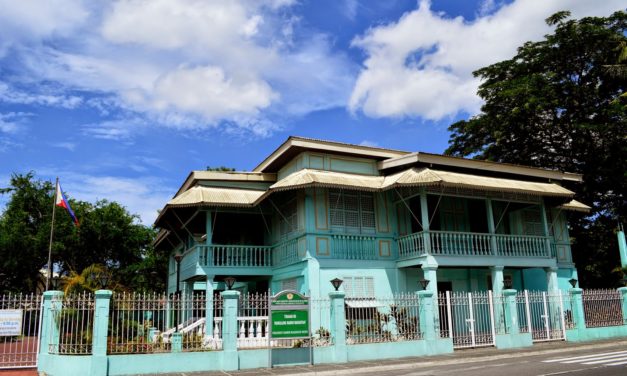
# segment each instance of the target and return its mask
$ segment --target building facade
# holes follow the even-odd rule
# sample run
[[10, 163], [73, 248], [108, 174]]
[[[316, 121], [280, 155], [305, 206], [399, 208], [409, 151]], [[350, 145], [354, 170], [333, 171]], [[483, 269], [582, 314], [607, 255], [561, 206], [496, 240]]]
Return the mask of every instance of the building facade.
[[503, 290], [504, 286], [516, 289], [552, 291], [569, 289], [569, 280], [577, 279], [577, 270], [572, 260], [567, 218], [570, 210], [587, 211], [589, 207], [574, 200], [574, 192], [562, 186], [582, 181], [580, 175], [570, 173], [417, 152], [408, 152], [295, 137], [290, 137], [251, 172], [225, 172], [195, 171], [190, 174], [172, 200], [165, 205], [155, 223], [160, 230], [155, 246], [170, 255], [168, 289], [174, 293], [178, 285], [183, 292], [201, 291], [212, 294], [225, 289], [225, 277], [235, 277], [233, 288], [245, 292], [296, 290], [313, 297], [327, 296], [332, 289], [330, 279], [341, 278], [347, 297], [374, 297], [419, 290], [421, 280], [428, 281], [426, 290], [449, 291]]

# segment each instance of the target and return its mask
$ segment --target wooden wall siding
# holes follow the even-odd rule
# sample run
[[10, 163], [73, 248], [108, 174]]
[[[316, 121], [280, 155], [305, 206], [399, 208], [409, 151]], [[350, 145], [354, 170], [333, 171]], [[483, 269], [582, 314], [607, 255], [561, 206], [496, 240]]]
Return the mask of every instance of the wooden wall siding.
[[316, 230], [329, 230], [328, 219], [329, 208], [328, 201], [328, 193], [327, 189], [317, 188], [313, 190], [315, 226]]
[[309, 168], [313, 169], [324, 170], [324, 155], [309, 154]]
[[396, 204], [396, 211], [398, 228], [398, 232], [399, 236], [407, 235], [411, 233], [411, 229], [410, 214], [406, 207], [401, 203]]
[[392, 245], [390, 240], [379, 240], [378, 244], [379, 252], [379, 256], [382, 257], [391, 257], [392, 251], [391, 253]]
[[305, 237], [301, 237], [298, 241], [298, 253], [299, 257], [303, 258], [306, 256], [307, 250], [307, 238]]
[[376, 226], [377, 232], [384, 233], [389, 233], [390, 231], [389, 214], [388, 205], [385, 193], [374, 193], [375, 206], [375, 210]]
[[330, 256], [330, 252], [329, 239], [325, 237], [317, 237], [315, 238], [316, 248], [316, 255], [323, 256]]
[[341, 172], [364, 174], [371, 175], [375, 175], [376, 168], [374, 161], [363, 160], [359, 160], [354, 158], [350, 158], [330, 157], [329, 163], [330, 163], [329, 169], [332, 171]]
[[364, 158], [346, 157], [342, 157], [330, 154], [319, 154], [307, 152], [303, 152], [295, 157], [277, 172], [277, 179], [282, 179], [290, 174], [305, 168], [350, 173], [369, 175], [380, 175], [376, 166], [376, 161]]
[[299, 190], [297, 194], [297, 209], [298, 227], [298, 231], [301, 232], [305, 230], [306, 219], [305, 200], [306, 193], [303, 190]]

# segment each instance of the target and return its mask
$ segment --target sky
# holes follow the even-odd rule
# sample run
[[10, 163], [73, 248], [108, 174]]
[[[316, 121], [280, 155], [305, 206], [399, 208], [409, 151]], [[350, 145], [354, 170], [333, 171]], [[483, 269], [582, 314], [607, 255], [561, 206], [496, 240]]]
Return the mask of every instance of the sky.
[[[151, 225], [160, 209], [171, 198], [190, 172], [222, 165], [248, 172], [291, 135], [405, 150], [441, 153], [448, 147], [448, 125], [479, 113], [482, 102], [476, 93], [480, 81], [471, 75], [474, 70], [512, 57], [523, 42], [539, 40], [552, 30], [543, 21], [557, 10], [570, 10], [574, 18], [608, 15], [625, 7], [624, 0], [420, 0], [241, 0], [221, 1], [199, 0], [46, 0], [0, 0], [0, 187], [6, 187], [12, 174], [34, 171], [38, 178], [52, 180], [58, 176], [68, 197], [91, 202], [104, 199], [120, 202], [145, 225]], [[7, 195], [0, 197], [0, 211], [7, 203]]]

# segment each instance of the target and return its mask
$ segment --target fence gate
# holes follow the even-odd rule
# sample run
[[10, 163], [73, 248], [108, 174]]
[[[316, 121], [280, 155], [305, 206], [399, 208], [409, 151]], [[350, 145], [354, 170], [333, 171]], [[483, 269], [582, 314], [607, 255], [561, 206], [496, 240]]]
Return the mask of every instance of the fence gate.
[[17, 368], [36, 367], [39, 345], [39, 335], [41, 319], [42, 299], [41, 295], [10, 295], [0, 295], [0, 369]]
[[492, 295], [490, 291], [469, 293], [463, 292], [452, 292], [448, 291], [440, 295], [439, 300], [440, 309], [439, 310], [440, 332], [443, 337], [447, 336], [453, 339], [454, 348], [460, 348], [494, 346], [494, 315]]
[[561, 292], [526, 291], [526, 289], [517, 300], [519, 303], [519, 321], [522, 327], [531, 328], [532, 337], [534, 342], [564, 340], [565, 328], [573, 327], [572, 314], [569, 303], [565, 308]]

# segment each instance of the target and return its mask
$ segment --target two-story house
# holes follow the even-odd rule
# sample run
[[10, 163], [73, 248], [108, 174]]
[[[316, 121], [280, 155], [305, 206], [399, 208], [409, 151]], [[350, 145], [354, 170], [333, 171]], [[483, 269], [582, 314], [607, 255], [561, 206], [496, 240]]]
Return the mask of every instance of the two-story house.
[[409, 152], [296, 137], [290, 137], [250, 172], [225, 172], [193, 171], [160, 213], [155, 223], [160, 230], [155, 246], [170, 254], [169, 291], [175, 291], [177, 263], [174, 256], [179, 254], [181, 287], [185, 292], [224, 290], [224, 277], [236, 277], [235, 288], [247, 292], [294, 289], [315, 297], [324, 296], [332, 290], [331, 279], [340, 278], [347, 296], [385, 296], [397, 292], [419, 290], [419, 280], [429, 280], [427, 289], [445, 291], [501, 290], [510, 281], [515, 289], [546, 290], [568, 289], [569, 280], [578, 276], [572, 261], [567, 222], [568, 210], [589, 210], [586, 205], [573, 200], [574, 193], [561, 185], [565, 182], [579, 182], [583, 177], [571, 173], [418, 152]]

